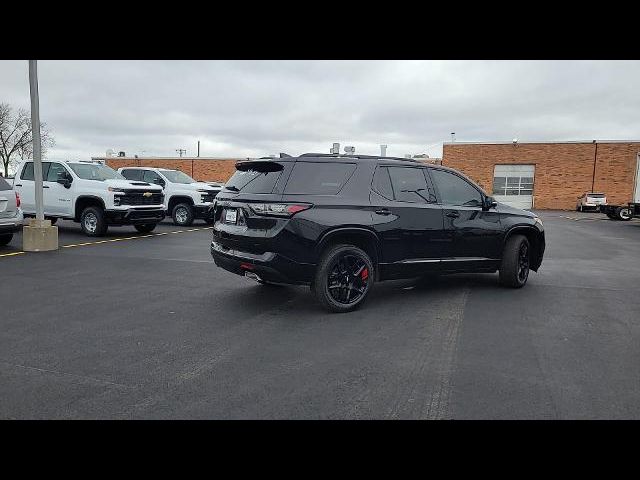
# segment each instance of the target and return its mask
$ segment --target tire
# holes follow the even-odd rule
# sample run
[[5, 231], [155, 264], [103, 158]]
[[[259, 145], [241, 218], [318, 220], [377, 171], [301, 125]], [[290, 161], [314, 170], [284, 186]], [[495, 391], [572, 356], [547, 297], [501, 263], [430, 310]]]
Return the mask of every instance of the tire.
[[6, 234], [0, 235], [0, 248], [1, 246], [5, 246], [12, 240], [13, 236], [13, 233], [9, 233], [11, 234]]
[[213, 218], [208, 218], [204, 220], [207, 225], [213, 225], [215, 223], [215, 219]]
[[522, 288], [526, 283], [529, 275], [530, 255], [530, 245], [528, 239], [522, 235], [514, 235], [508, 238], [505, 246], [499, 271], [499, 281], [504, 286], [512, 288]]
[[618, 207], [616, 210], [616, 216], [619, 220], [626, 221], [630, 221], [632, 217], [631, 213], [627, 207]]
[[612, 220], [617, 220], [617, 218], [614, 214], [610, 213], [606, 213], [607, 217]]
[[56, 224], [58, 220], [58, 218], [52, 218], [48, 219], [50, 220], [52, 226]]
[[172, 216], [174, 224], [180, 226], [189, 226], [193, 223], [194, 219], [194, 213], [193, 208], [191, 205], [184, 203], [180, 203], [175, 205], [172, 211]]
[[153, 224], [138, 224], [134, 225], [134, 227], [138, 232], [143, 233], [147, 233], [151, 232], [155, 229], [157, 225], [156, 223], [151, 223]]
[[375, 276], [374, 266], [369, 256], [361, 249], [352, 245], [341, 244], [331, 247], [325, 251], [320, 260], [311, 288], [320, 304], [330, 312], [346, 312], [354, 310], [363, 304], [373, 285]]
[[88, 236], [93, 237], [100, 237], [106, 234], [108, 227], [104, 213], [104, 212], [101, 208], [92, 206], [84, 209], [80, 217], [80, 223], [83, 233]]

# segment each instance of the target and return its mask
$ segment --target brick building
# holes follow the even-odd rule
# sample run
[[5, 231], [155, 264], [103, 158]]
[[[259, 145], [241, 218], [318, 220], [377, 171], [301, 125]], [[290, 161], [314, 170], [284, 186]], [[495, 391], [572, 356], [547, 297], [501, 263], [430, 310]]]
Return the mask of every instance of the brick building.
[[552, 209], [575, 209], [577, 197], [586, 192], [606, 193], [608, 202], [617, 204], [640, 200], [640, 141], [592, 141], [588, 142], [537, 142], [521, 143], [505, 142], [483, 143], [450, 142], [444, 144], [442, 165], [460, 170], [479, 184], [499, 201], [523, 208]]
[[240, 158], [187, 157], [176, 158], [174, 157], [146, 157], [142, 158], [122, 157], [92, 157], [92, 160], [104, 161], [109, 166], [117, 170], [118, 168], [134, 166], [164, 168], [179, 170], [199, 181], [215, 181], [226, 182], [235, 171], [235, 164]]

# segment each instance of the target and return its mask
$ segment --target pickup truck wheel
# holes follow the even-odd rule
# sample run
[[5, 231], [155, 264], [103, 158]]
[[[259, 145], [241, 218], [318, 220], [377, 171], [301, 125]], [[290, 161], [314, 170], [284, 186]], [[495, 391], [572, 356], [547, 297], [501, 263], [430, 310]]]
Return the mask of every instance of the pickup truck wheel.
[[321, 305], [331, 312], [347, 312], [356, 309], [364, 302], [374, 283], [374, 266], [369, 256], [361, 249], [352, 245], [341, 244], [332, 247], [323, 254], [317, 269], [312, 289]]
[[528, 278], [530, 262], [530, 247], [529, 242], [525, 236], [521, 235], [514, 235], [509, 237], [504, 248], [503, 255], [499, 272], [499, 280], [502, 285], [513, 288], [522, 288], [526, 283]]
[[88, 207], [83, 210], [80, 218], [80, 222], [82, 230], [87, 236], [96, 237], [104, 236], [107, 232], [108, 226], [102, 209], [98, 207]]
[[151, 223], [153, 224], [138, 224], [134, 225], [134, 227], [138, 232], [143, 233], [148, 233], [152, 231], [156, 228], [157, 224], [155, 223]]
[[56, 224], [58, 220], [58, 218], [52, 218], [48, 219], [50, 220], [52, 226]]
[[13, 234], [14, 233], [9, 233], [11, 234], [6, 234], [0, 235], [0, 246], [5, 246], [12, 240]]
[[616, 215], [618, 219], [623, 221], [627, 221], [631, 220], [632, 216], [630, 211], [629, 208], [625, 207], [620, 207], [616, 209]]
[[193, 208], [189, 205], [185, 203], [181, 203], [176, 205], [173, 209], [172, 214], [173, 221], [175, 225], [182, 226], [189, 226], [193, 223], [194, 219], [194, 215]]

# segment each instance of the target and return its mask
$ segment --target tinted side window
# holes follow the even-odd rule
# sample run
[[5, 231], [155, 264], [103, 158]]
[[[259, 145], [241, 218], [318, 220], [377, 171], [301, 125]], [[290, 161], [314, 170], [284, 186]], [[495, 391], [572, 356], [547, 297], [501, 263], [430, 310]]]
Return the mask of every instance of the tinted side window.
[[296, 162], [290, 177], [285, 188], [284, 194], [300, 194], [333, 195], [337, 194], [345, 183], [356, 169], [356, 165], [351, 163], [317, 162]]
[[421, 203], [430, 203], [430, 197], [427, 183], [422, 168], [402, 167], [388, 167], [395, 200], [404, 202]]
[[[33, 162], [28, 162], [23, 169], [20, 179], [24, 180], [29, 180], [34, 181], [34, 166]], [[43, 180], [47, 179], [48, 172], [50, 163], [48, 162], [42, 162], [42, 174]]]
[[52, 162], [49, 167], [47, 176], [46, 176], [44, 181], [55, 182], [59, 179], [58, 174], [61, 173], [68, 174], [68, 173], [64, 166], [58, 163]]
[[4, 180], [4, 178], [0, 177], [0, 191], [6, 190], [10, 190], [12, 189], [11, 185]]
[[142, 180], [142, 170], [128, 169], [127, 170], [123, 170], [121, 173], [126, 179], [138, 181]]
[[27, 163], [26, 163], [23, 169], [22, 173], [20, 177], [23, 180], [34, 180], [34, 171], [33, 162], [29, 162]]
[[378, 193], [387, 199], [394, 200], [392, 185], [387, 167], [378, 167], [374, 176], [373, 185], [373, 189]]
[[456, 175], [446, 171], [434, 169], [430, 171], [433, 180], [439, 192], [443, 204], [459, 206], [482, 206], [482, 197], [479, 191], [464, 179]]

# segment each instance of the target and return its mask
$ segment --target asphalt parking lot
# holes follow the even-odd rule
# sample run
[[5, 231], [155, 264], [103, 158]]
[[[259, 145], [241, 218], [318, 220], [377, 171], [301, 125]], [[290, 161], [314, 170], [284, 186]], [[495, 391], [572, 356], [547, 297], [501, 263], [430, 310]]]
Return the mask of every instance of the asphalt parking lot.
[[568, 212], [539, 212], [547, 233], [547, 252], [539, 274], [531, 273], [528, 285], [519, 291], [500, 288], [495, 274], [457, 275], [430, 282], [402, 281], [378, 284], [361, 310], [339, 315], [326, 313], [303, 287], [266, 287], [216, 268], [209, 255], [210, 228], [199, 222], [186, 230], [164, 223], [152, 235], [142, 236], [129, 227], [115, 228], [99, 243], [82, 235], [77, 224], [59, 222], [61, 250], [47, 253], [20, 253], [20, 236], [0, 253], [0, 418], [29, 418], [324, 419], [523, 419], [640, 418], [640, 221], [614, 222], [599, 214]]

